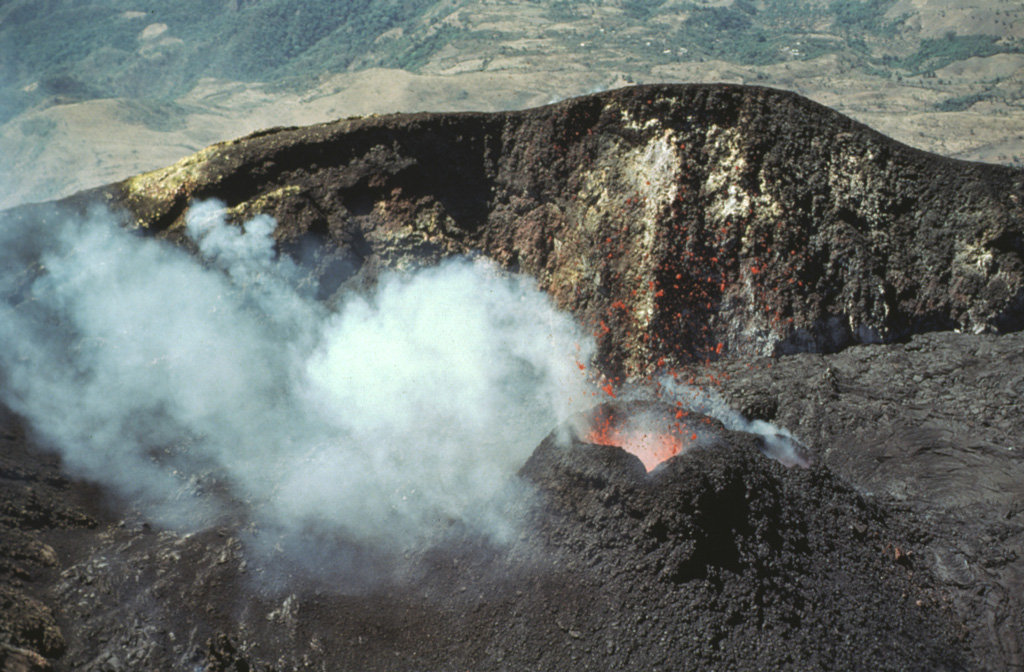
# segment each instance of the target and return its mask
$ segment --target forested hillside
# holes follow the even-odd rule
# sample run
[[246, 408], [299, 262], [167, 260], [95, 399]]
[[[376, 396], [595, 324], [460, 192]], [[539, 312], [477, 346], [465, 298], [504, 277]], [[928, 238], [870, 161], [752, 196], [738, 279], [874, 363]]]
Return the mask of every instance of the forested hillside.
[[295, 88], [311, 84], [311, 73], [364, 65], [378, 35], [397, 29], [408, 34], [373, 61], [380, 66], [402, 68], [420, 65], [429, 53], [430, 40], [416, 31], [425, 12], [435, 4], [434, 0], [247, 0], [215, 4], [198, 0], [184, 0], [172, 3], [145, 0], [129, 3], [115, 1], [82, 3], [66, 0], [43, 2], [13, 2], [0, 9], [0, 65], [15, 95], [5, 97], [4, 120], [51, 96], [76, 99], [100, 97], [169, 98], [186, 93], [202, 76], [249, 81], [284, 81]]

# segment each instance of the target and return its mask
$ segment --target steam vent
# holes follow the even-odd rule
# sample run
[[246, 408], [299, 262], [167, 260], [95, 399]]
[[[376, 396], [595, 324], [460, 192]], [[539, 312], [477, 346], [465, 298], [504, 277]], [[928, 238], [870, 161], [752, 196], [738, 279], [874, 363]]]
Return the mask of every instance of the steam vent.
[[668, 85], [626, 88], [517, 112], [372, 116], [301, 128], [275, 128], [208, 148], [172, 166], [54, 202], [0, 212], [0, 672], [19, 670], [761, 670], [1021, 670], [1024, 658], [1024, 171], [921, 153], [795, 94], [750, 86]]

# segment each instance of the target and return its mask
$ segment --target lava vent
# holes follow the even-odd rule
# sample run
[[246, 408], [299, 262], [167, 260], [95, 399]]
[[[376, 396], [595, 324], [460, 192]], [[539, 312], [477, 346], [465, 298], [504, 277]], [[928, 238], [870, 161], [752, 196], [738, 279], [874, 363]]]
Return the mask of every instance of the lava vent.
[[665, 461], [709, 442], [713, 432], [722, 428], [721, 423], [711, 417], [662, 402], [635, 401], [629, 402], [601, 404], [582, 414], [574, 433], [581, 442], [607, 446], [616, 446], [636, 456], [649, 472]]

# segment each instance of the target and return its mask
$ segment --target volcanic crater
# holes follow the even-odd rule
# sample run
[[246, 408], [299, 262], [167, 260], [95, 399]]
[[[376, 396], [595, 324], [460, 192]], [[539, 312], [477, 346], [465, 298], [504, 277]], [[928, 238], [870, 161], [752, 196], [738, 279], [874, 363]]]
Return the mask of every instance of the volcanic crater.
[[[311, 526], [283, 534], [254, 514], [279, 492], [247, 498], [211, 453], [194, 465], [199, 438], [163, 436], [151, 448], [163, 464], [193, 469], [166, 508], [222, 493], [231, 505], [174, 525], [155, 515], [144, 493], [112, 485], [101, 472], [76, 472], [75, 454], [50, 441], [46, 421], [77, 404], [32, 415], [19, 372], [32, 353], [2, 359], [0, 433], [0, 670], [255, 669], [831, 669], [1012, 670], [1024, 666], [1024, 465], [1019, 437], [1023, 434], [1024, 172], [951, 160], [913, 150], [795, 94], [750, 86], [636, 86], [515, 113], [393, 115], [266, 131], [212, 147], [175, 165], [55, 203], [26, 206], [1, 214], [12, 230], [36, 232], [4, 248], [3, 306], [11, 317], [33, 313], [56, 266], [40, 242], [53, 222], [90, 219], [98, 206], [142, 239], [189, 250], [218, 272], [237, 238], [220, 238], [218, 256], [208, 256], [188, 220], [201, 201], [217, 198], [235, 231], [265, 230], [289, 281], [308, 289], [294, 316], [345, 302], [391, 280], [463, 255], [493, 260], [487, 273], [529, 275], [559, 309], [570, 312], [594, 351], [577, 365], [587, 393], [562, 423], [533, 428], [543, 439], [509, 473], [501, 534], [489, 534], [444, 509], [426, 521], [432, 543], [392, 546]], [[271, 294], [262, 266], [246, 266], [247, 308]], [[290, 322], [266, 321], [297, 343], [307, 337]], [[416, 445], [396, 447], [396, 464], [416, 464]], [[397, 512], [413, 485], [389, 482]], [[69, 352], [101, 350], [105, 343], [68, 339]], [[110, 435], [113, 466], [129, 425]], [[452, 436], [472, 418], [453, 413]], [[499, 291], [480, 279], [479, 294]], [[316, 465], [315, 446], [300, 457]], [[273, 399], [289, 398], [269, 382]]]

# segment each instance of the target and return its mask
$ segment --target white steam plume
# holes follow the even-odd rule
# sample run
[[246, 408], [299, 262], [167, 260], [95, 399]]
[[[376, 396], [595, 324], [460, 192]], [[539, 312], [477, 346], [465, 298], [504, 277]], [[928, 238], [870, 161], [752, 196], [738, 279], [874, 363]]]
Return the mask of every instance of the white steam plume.
[[95, 211], [84, 222], [56, 214], [48, 223], [7, 221], [0, 231], [0, 393], [4, 402], [29, 420], [39, 438], [61, 450], [69, 469], [148, 504], [150, 513], [178, 525], [209, 514], [210, 497], [197, 496], [196, 489], [225, 490], [260, 511], [260, 520], [297, 533], [312, 530], [379, 547], [406, 549], [422, 544], [430, 530], [454, 522], [499, 540], [509, 532], [507, 486], [537, 443], [557, 424], [585, 405], [587, 383], [575, 361], [586, 362], [591, 346], [571, 319], [558, 311], [527, 277], [506, 275], [487, 262], [458, 260], [406, 275], [385, 275], [367, 295], [349, 295], [331, 311], [300, 290], [304, 272], [288, 258], [274, 255], [272, 218], [258, 217], [239, 227], [227, 225], [219, 202], [192, 205], [185, 232], [199, 247], [199, 260], [171, 245], [124, 231], [107, 212]]
[[729, 430], [746, 432], [760, 435], [764, 442], [762, 451], [766, 456], [776, 460], [787, 466], [809, 467], [810, 462], [803, 452], [803, 446], [795, 436], [787, 429], [759, 419], [749, 419], [733, 408], [713, 390], [695, 387], [683, 384], [671, 376], [664, 376], [659, 380], [660, 396], [667, 401], [680, 402], [684, 408], [718, 419]]

